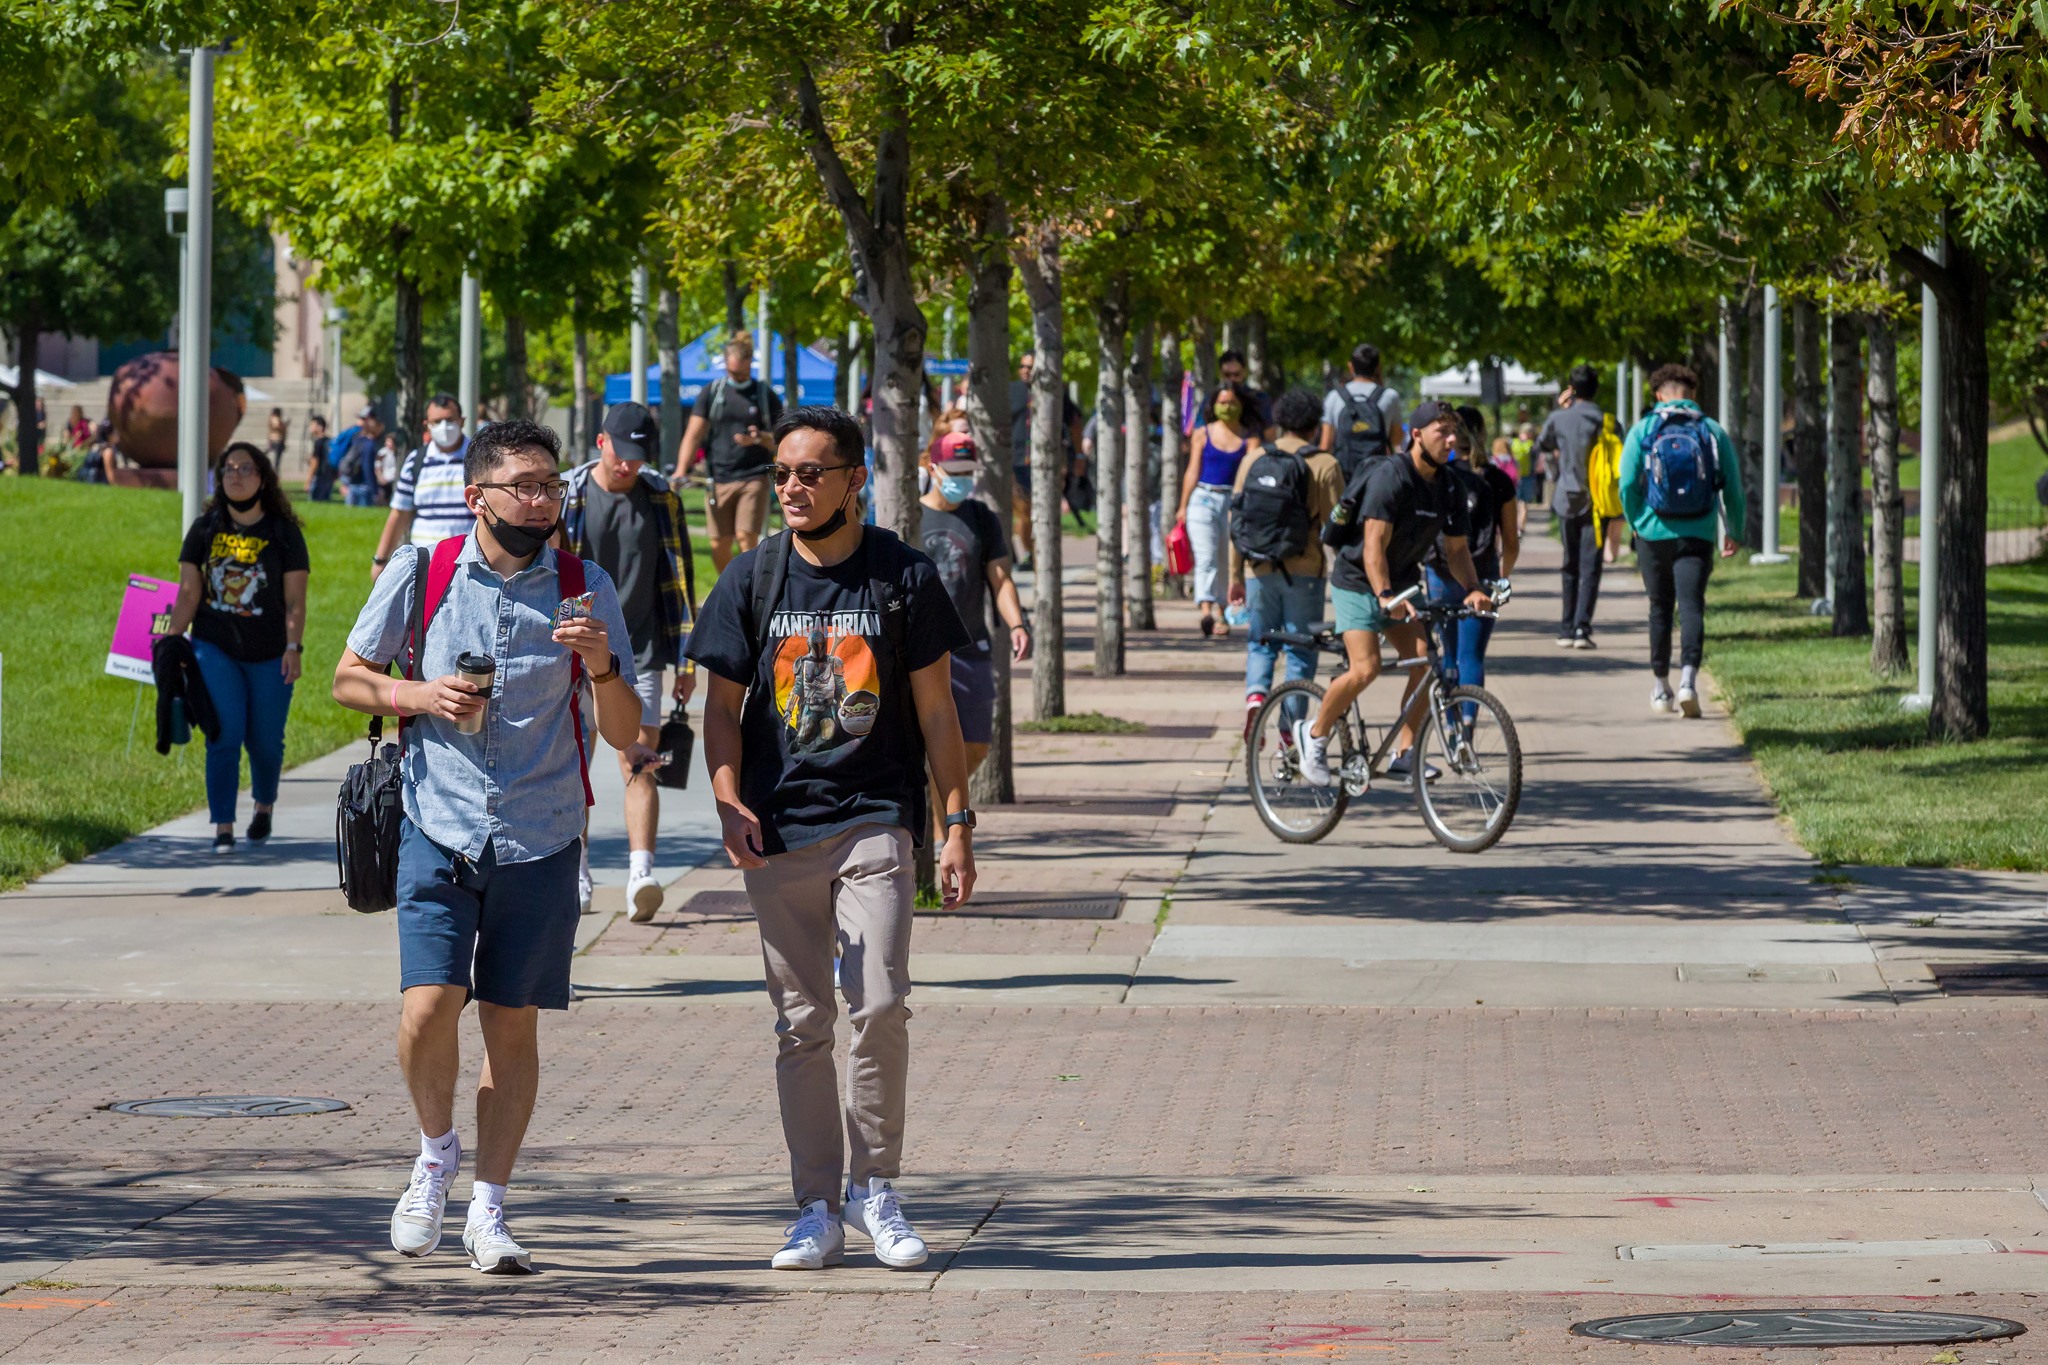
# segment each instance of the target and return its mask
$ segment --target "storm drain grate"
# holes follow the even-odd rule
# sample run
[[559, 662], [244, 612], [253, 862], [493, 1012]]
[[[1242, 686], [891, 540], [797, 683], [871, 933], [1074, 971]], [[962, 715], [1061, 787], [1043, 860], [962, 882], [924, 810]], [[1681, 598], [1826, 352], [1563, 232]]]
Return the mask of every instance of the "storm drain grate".
[[1021, 797], [1018, 804], [1042, 812], [1066, 815], [1105, 817], [1164, 818], [1172, 816], [1176, 802], [1171, 799], [1140, 797]]
[[1167, 724], [1163, 725], [1146, 725], [1143, 736], [1154, 738], [1206, 740], [1216, 735], [1218, 727], [1214, 725], [1186, 725]]
[[2048, 995], [2048, 961], [2008, 961], [1983, 963], [1932, 962], [1927, 966], [1945, 995]]
[[1051, 919], [1114, 920], [1121, 914], [1124, 898], [1120, 895], [1092, 897], [1044, 893], [999, 893], [973, 899], [958, 911], [938, 912], [951, 917], [1027, 918]]
[[2027, 1330], [2021, 1323], [1999, 1318], [1949, 1313], [1811, 1309], [1755, 1312], [1690, 1312], [1605, 1318], [1571, 1325], [1571, 1334], [1621, 1342], [1746, 1347], [1790, 1346], [1801, 1347], [1927, 1345], [1983, 1341], [2019, 1335]]
[[348, 1103], [328, 1098], [284, 1096], [190, 1096], [116, 1102], [102, 1107], [114, 1112], [147, 1117], [183, 1118], [220, 1118], [224, 1117], [257, 1118], [300, 1116], [349, 1111]]

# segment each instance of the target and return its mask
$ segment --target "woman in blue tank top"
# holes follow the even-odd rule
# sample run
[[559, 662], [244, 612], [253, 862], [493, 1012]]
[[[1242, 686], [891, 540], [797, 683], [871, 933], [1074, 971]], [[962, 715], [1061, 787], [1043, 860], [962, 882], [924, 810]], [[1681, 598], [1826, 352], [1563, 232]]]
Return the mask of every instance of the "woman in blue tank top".
[[1201, 613], [1200, 628], [1204, 636], [1228, 637], [1228, 624], [1217, 615], [1222, 595], [1223, 570], [1227, 562], [1228, 509], [1238, 466], [1254, 443], [1244, 419], [1254, 410], [1249, 391], [1241, 384], [1224, 382], [1212, 401], [1207, 422], [1193, 432], [1177, 519], [1186, 528], [1194, 553], [1193, 591]]

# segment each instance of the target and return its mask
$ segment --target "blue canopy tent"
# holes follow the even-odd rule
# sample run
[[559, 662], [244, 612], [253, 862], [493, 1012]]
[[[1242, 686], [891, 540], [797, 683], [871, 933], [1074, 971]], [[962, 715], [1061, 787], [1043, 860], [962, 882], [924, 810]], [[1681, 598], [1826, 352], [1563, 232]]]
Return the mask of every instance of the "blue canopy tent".
[[[713, 348], [718, 332], [710, 330], [683, 346], [679, 353], [680, 398], [686, 404], [692, 403], [702, 387], [725, 372], [721, 350]], [[802, 404], [832, 404], [837, 370], [833, 361], [807, 346], [798, 351], [798, 389]], [[606, 375], [604, 398], [608, 407], [631, 399], [631, 373], [627, 371]], [[782, 337], [775, 334], [769, 352], [771, 386], [787, 396]], [[647, 371], [647, 401], [651, 407], [662, 402], [660, 367], [652, 364]]]

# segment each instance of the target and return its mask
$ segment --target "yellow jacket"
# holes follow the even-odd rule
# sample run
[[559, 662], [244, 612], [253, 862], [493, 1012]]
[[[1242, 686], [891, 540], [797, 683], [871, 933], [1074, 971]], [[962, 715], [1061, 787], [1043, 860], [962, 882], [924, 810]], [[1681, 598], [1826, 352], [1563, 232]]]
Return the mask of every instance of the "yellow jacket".
[[1620, 468], [1624, 445], [1612, 413], [1605, 413], [1603, 417], [1602, 431], [1588, 455], [1588, 480], [1595, 517], [1603, 519], [1623, 516], [1619, 480]]

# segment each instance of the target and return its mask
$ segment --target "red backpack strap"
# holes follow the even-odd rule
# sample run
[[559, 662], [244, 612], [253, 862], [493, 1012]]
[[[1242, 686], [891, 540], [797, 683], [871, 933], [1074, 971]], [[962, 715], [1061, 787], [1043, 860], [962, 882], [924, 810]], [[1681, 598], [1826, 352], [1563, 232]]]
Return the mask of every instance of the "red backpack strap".
[[[584, 672], [581, 655], [572, 651], [572, 672], [570, 694], [571, 719], [579, 754], [579, 765], [587, 807], [594, 806], [594, 795], [589, 778], [583, 726], [580, 710], [580, 695]], [[558, 578], [562, 599], [579, 596], [586, 591], [585, 565], [579, 557], [557, 549], [555, 553]]]
[[457, 570], [458, 561], [467, 537], [457, 536], [441, 540], [433, 547], [427, 572], [420, 638], [414, 657], [423, 656], [425, 637], [434, 616], [449, 590]]

